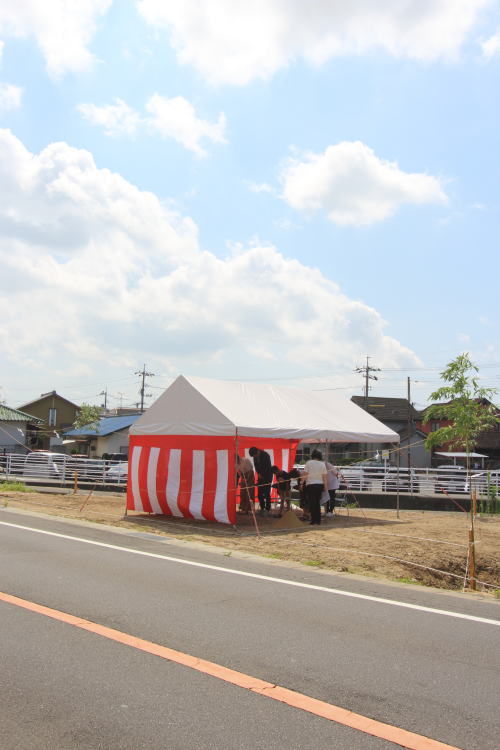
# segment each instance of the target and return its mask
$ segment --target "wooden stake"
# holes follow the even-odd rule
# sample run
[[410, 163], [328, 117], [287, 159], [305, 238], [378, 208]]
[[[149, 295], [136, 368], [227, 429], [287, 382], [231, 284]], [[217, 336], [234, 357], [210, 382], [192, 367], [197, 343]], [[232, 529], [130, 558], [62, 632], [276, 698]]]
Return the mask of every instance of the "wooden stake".
[[77, 494], [78, 490], [78, 473], [76, 470], [74, 473], [74, 485], [73, 494]]
[[476, 590], [476, 577], [475, 554], [474, 529], [472, 525], [468, 532], [469, 544], [469, 569], [470, 573], [469, 578], [469, 588], [472, 590]]

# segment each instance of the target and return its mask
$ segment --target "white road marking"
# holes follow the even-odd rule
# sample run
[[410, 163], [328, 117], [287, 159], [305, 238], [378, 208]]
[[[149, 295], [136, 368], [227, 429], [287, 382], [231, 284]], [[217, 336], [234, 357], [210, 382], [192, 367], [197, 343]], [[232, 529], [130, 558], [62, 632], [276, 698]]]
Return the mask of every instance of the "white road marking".
[[200, 562], [192, 561], [161, 554], [148, 552], [102, 542], [2, 521], [0, 521], [0, 525], [87, 544], [114, 550], [205, 569], [270, 582], [318, 591], [331, 594], [375, 602], [388, 605], [477, 622], [489, 625], [500, 626], [500, 621], [451, 611], [438, 609], [354, 592], [350, 592], [322, 586], [237, 570]]

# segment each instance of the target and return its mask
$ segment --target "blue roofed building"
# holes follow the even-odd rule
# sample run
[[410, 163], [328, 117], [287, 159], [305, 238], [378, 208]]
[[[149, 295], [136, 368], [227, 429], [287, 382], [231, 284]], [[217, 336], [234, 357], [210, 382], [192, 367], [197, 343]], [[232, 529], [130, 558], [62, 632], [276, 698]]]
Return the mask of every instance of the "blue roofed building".
[[138, 414], [102, 417], [99, 421], [77, 429], [65, 430], [63, 443], [66, 449], [72, 452], [85, 453], [91, 457], [102, 457], [106, 458], [111, 454], [121, 454], [128, 457], [129, 433], [129, 427], [142, 415]]

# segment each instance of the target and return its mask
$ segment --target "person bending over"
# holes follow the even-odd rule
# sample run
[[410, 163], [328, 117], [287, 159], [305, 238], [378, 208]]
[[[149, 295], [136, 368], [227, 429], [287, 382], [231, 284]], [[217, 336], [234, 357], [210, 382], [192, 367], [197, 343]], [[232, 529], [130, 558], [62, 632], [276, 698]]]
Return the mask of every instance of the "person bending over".
[[273, 480], [273, 471], [270, 457], [267, 452], [256, 447], [250, 447], [249, 454], [253, 459], [258, 478], [258, 497], [261, 515], [268, 515], [271, 505], [270, 495], [271, 493], [271, 487]]

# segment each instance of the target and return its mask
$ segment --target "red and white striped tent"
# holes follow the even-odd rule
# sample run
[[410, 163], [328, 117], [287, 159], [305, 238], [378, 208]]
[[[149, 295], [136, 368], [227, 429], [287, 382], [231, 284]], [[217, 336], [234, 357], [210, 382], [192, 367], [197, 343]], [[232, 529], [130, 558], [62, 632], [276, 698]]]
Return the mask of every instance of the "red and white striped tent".
[[179, 376], [159, 398], [130, 428], [129, 471], [126, 509], [235, 524], [236, 518], [236, 494], [235, 455], [248, 455], [249, 448], [254, 445], [269, 452], [273, 463], [285, 470], [293, 466], [297, 444], [303, 440], [338, 442], [391, 443], [399, 441], [398, 435], [352, 402], [330, 391], [308, 391], [286, 387]]

